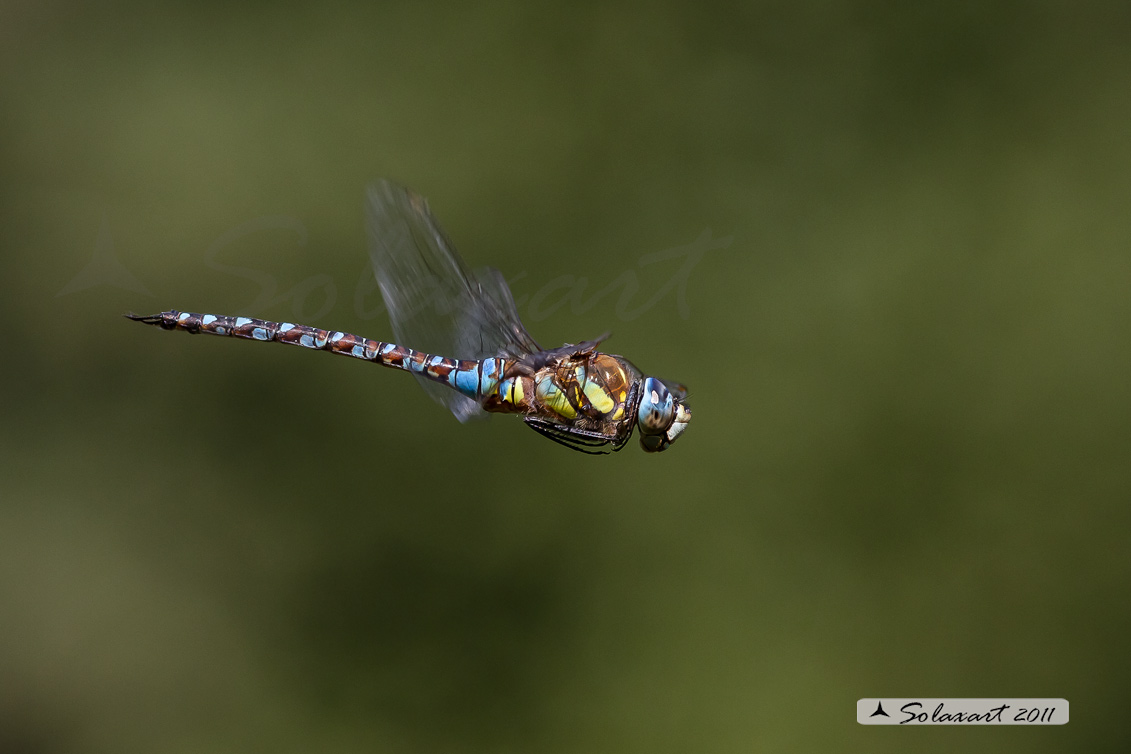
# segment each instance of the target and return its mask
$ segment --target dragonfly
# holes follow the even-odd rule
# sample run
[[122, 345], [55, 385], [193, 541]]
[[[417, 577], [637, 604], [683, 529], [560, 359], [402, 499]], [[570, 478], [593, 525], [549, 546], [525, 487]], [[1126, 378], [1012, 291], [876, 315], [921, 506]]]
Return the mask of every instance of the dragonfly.
[[502, 274], [491, 267], [470, 272], [420, 195], [386, 179], [367, 188], [367, 224], [370, 260], [397, 342], [376, 341], [352, 334], [291, 323], [171, 310], [152, 315], [126, 314], [126, 318], [165, 329], [287, 344], [343, 355], [414, 374], [428, 393], [463, 422], [496, 413], [518, 415], [531, 429], [560, 444], [589, 455], [622, 450], [636, 429], [644, 452], [663, 452], [684, 433], [692, 417], [684, 385], [645, 375], [624, 357], [597, 350], [608, 336], [545, 350], [530, 335], [519, 318], [513, 297]]

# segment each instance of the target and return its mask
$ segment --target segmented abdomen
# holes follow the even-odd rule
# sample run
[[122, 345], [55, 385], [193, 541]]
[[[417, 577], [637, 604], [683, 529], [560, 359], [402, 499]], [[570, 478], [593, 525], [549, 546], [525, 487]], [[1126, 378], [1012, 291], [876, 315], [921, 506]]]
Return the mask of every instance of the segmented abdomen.
[[481, 401], [483, 396], [493, 393], [504, 368], [503, 359], [458, 360], [425, 353], [391, 343], [369, 339], [339, 331], [332, 331], [286, 322], [276, 322], [252, 318], [182, 312], [172, 310], [149, 316], [127, 315], [130, 319], [172, 330], [182, 330], [193, 334], [204, 333], [268, 342], [272, 341], [340, 354], [407, 371], [447, 385], [473, 400]]

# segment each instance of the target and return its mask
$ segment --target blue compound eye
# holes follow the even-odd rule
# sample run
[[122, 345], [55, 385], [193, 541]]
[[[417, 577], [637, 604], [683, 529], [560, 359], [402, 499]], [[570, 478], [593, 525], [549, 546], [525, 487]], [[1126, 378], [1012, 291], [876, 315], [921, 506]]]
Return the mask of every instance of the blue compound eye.
[[651, 377], [644, 379], [643, 392], [638, 411], [638, 425], [642, 433], [646, 435], [655, 435], [664, 433], [672, 423], [675, 412], [674, 401], [669, 391], [660, 380]]

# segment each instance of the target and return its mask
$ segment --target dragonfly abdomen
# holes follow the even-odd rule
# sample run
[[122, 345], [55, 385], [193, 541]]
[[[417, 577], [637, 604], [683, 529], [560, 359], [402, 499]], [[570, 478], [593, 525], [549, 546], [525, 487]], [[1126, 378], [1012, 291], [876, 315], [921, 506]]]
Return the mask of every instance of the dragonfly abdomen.
[[170, 330], [181, 330], [194, 334], [202, 333], [268, 342], [276, 342], [339, 354], [406, 371], [446, 385], [477, 402], [484, 395], [494, 393], [503, 365], [500, 359], [459, 360], [426, 353], [392, 343], [374, 340], [339, 331], [332, 331], [286, 322], [277, 322], [252, 318], [184, 312], [171, 310], [150, 316], [126, 315], [130, 319]]

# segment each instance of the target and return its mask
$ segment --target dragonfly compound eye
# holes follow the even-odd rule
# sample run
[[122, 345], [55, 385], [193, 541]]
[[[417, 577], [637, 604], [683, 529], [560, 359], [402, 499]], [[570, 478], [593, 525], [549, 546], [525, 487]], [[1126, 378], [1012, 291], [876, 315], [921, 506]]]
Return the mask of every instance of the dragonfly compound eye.
[[653, 453], [665, 450], [685, 431], [691, 419], [691, 410], [683, 403], [684, 397], [682, 392], [674, 398], [660, 381], [648, 377], [645, 381], [645, 392], [641, 400], [638, 416], [638, 424], [641, 430], [640, 439], [641, 446], [646, 452]]
[[640, 430], [643, 435], [661, 435], [665, 433], [675, 417], [675, 407], [673, 398], [666, 386], [660, 380], [649, 377], [644, 380], [643, 393], [639, 406], [637, 419]]
[[640, 434], [640, 440], [641, 446], [646, 452], [653, 453], [665, 450], [670, 444], [665, 435], [652, 435]]

